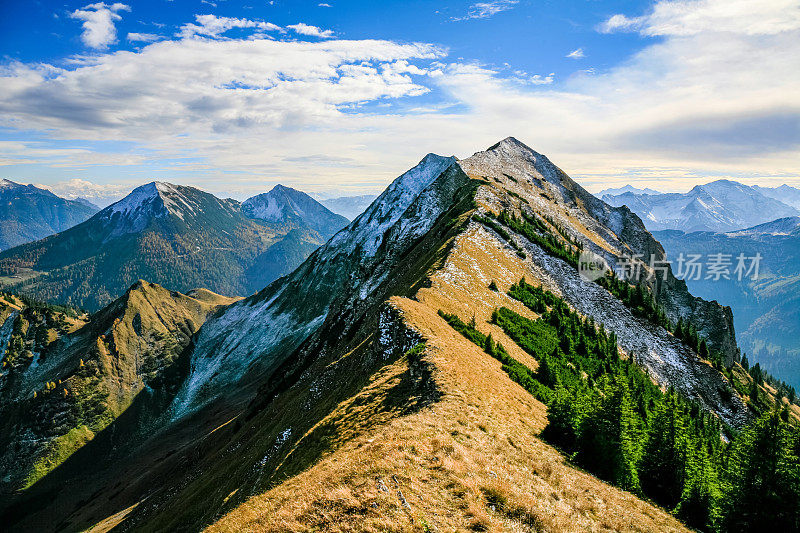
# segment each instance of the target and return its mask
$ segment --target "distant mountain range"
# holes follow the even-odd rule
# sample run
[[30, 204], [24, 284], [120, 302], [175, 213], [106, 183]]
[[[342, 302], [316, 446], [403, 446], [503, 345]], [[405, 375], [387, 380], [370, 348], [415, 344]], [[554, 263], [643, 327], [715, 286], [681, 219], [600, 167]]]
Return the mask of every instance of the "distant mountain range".
[[627, 193], [640, 194], [651, 194], [653, 195], [662, 194], [661, 192], [653, 189], [647, 188], [638, 188], [630, 185], [626, 185], [618, 188], [611, 188], [605, 189], [596, 194], [597, 197], [602, 197], [606, 195], [614, 196], [623, 194]]
[[358, 196], [346, 196], [322, 200], [319, 202], [333, 212], [344, 216], [350, 220], [354, 220], [359, 215], [376, 199], [377, 195], [362, 195]]
[[724, 232], [750, 227], [780, 218], [800, 215], [800, 190], [786, 185], [777, 188], [751, 187], [731, 180], [718, 180], [707, 184], [696, 186], [687, 193], [665, 193], [649, 194], [640, 192], [631, 187], [625, 192], [618, 194], [608, 193], [601, 195], [601, 199], [613, 206], [625, 205], [641, 218], [650, 231], [673, 229], [689, 232], [698, 231]]
[[[710, 254], [727, 254], [732, 262], [730, 279], [705, 279], [706, 274], [702, 274], [700, 279], [687, 279], [686, 283], [692, 292], [704, 298], [716, 300], [733, 308], [735, 326], [740, 346], [750, 359], [750, 363], [758, 362], [774, 375], [800, 389], [800, 217], [787, 217], [746, 229], [724, 233], [702, 232], [687, 233], [671, 230], [653, 232], [673, 261], [680, 255], [699, 254], [705, 259]], [[749, 257], [762, 256], [757, 280], [744, 278], [740, 281], [734, 272], [739, 253]]]
[[0, 283], [10, 290], [22, 292], [43, 300], [67, 303], [94, 311], [118, 297], [137, 279], [149, 279], [172, 289], [185, 292], [200, 286], [230, 296], [250, 294], [291, 271], [313, 251], [347, 223], [345, 218], [334, 214], [302, 192], [280, 186], [241, 203], [231, 199], [221, 199], [195, 188], [160, 182], [153, 182], [137, 188], [124, 198], [99, 212], [88, 220], [56, 235], [0, 253]]
[[99, 211], [98, 207], [83, 199], [69, 200], [60, 197], [47, 190], [30, 185], [23, 185], [3, 178], [0, 182], [0, 251], [25, 243], [35, 241], [64, 230], [86, 220]]

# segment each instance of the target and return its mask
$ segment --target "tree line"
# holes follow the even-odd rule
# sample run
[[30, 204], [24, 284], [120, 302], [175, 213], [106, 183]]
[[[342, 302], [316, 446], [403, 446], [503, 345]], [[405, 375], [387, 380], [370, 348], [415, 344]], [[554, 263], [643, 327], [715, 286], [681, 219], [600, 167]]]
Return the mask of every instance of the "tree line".
[[661, 391], [638, 365], [620, 357], [615, 336], [601, 325], [572, 311], [565, 301], [548, 291], [522, 281], [512, 286], [508, 294], [541, 316], [534, 321], [502, 306], [494, 311], [491, 319], [517, 344], [540, 362], [536, 372], [511, 357], [502, 345], [478, 331], [475, 322], [465, 323], [456, 316], [439, 312], [449, 324], [502, 363], [509, 376], [548, 406], [548, 423], [541, 437], [561, 449], [570, 460], [598, 477], [660, 505], [692, 527], [705, 531], [740, 531], [769, 528], [779, 531], [800, 530], [800, 434], [784, 409], [767, 410], [740, 432], [723, 426], [715, 416], [675, 390]]

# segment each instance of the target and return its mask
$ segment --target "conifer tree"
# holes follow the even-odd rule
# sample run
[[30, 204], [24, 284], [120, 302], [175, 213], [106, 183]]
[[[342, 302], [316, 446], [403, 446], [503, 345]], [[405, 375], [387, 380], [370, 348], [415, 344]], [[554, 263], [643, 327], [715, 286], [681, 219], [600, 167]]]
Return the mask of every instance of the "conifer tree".
[[700, 440], [696, 440], [688, 446], [685, 481], [680, 501], [675, 510], [676, 515], [692, 527], [704, 530], [713, 529], [719, 519], [719, 509], [718, 505], [721, 495], [716, 468], [706, 448]]
[[483, 348], [486, 353], [490, 355], [494, 355], [495, 353], [495, 347], [491, 334], [489, 334], [485, 339]]
[[777, 410], [766, 413], [740, 434], [730, 450], [726, 475], [723, 515], [723, 529], [730, 531], [798, 531], [800, 527], [800, 461], [798, 457], [798, 431], [782, 421]]
[[674, 392], [670, 391], [666, 396], [659, 401], [649, 427], [639, 469], [642, 488], [646, 495], [667, 508], [672, 508], [678, 504], [683, 490], [686, 465], [687, 442], [688, 436], [685, 416], [677, 401]]

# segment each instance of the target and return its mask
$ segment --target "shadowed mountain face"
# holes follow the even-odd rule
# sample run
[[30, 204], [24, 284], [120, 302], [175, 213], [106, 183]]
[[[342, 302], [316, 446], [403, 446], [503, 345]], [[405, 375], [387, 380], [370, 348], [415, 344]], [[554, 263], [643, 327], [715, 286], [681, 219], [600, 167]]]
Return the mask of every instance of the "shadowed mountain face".
[[[725, 254], [730, 258], [729, 279], [708, 279], [702, 274], [699, 279], [687, 279], [688, 286], [694, 293], [707, 298], [712, 298], [732, 308], [740, 345], [752, 364], [758, 362], [775, 376], [796, 387], [800, 387], [800, 286], [800, 217], [787, 217], [746, 229], [726, 233], [663, 231], [654, 233], [673, 260], [683, 254], [685, 258], [692, 254], [699, 254], [704, 258], [711, 254]], [[740, 253], [749, 258], [761, 254], [757, 279], [753, 281], [752, 276], [738, 276], [734, 273]]]
[[[159, 413], [151, 411], [146, 435], [127, 410], [6, 507], [2, 519], [20, 529], [82, 530], [96, 525], [127, 530], [287, 530], [347, 528], [357, 530], [413, 529], [423, 522], [436, 530], [501, 529], [516, 518], [539, 529], [626, 529], [632, 520], [646, 530], [683, 530], [682, 525], [665, 512], [566, 464], [562, 455], [537, 437], [547, 423], [545, 406], [507, 373], [509, 367], [455, 331], [438, 311], [472, 319], [476, 329], [502, 343], [510, 357], [534, 372], [540, 363], [532, 350], [491, 318], [502, 306], [533, 322], [541, 315], [506, 291], [522, 279], [559, 297], [574, 318], [610, 333], [624, 357], [646, 371], [644, 381], [677, 390], [733, 427], [741, 427], [751, 415], [726, 379], [687, 344], [600, 285], [580, 277], [572, 254], [577, 247], [601, 255], [613, 266], [623, 254], [665, 255], [660, 245], [628, 209], [612, 207], [593, 197], [543, 156], [511, 137], [464, 160], [429, 154], [416, 166], [399, 177], [359, 216], [308, 257], [293, 273], [210, 315], [181, 353], [177, 386]], [[657, 297], [668, 319], [691, 321], [729, 363], [737, 357], [730, 310], [694, 297], [668, 272], [651, 280], [643, 263], [636, 281]], [[119, 431], [131, 436], [126, 446], [112, 437]], [[272, 217], [278, 210], [263, 202], [265, 216]]]
[[788, 192], [791, 187], [784, 186], [786, 190], [751, 187], [728, 180], [719, 180], [703, 185], [699, 185], [686, 193], [643, 194], [637, 191], [630, 191], [619, 194], [602, 194], [602, 199], [610, 205], [618, 206], [625, 205], [640, 217], [647, 227], [652, 231], [674, 229], [687, 232], [700, 231], [724, 232], [753, 226], [779, 218], [799, 215], [798, 207], [791, 203], [792, 197]]
[[49, 238], [0, 253], [0, 273], [7, 288], [45, 300], [63, 302], [93, 310], [98, 309], [120, 295], [137, 279], [149, 279], [184, 292], [196, 287], [206, 287], [220, 293], [232, 295], [250, 294], [277, 278], [290, 272], [347, 220], [330, 212], [303, 193], [281, 187], [245, 202], [245, 209], [235, 200], [218, 198], [195, 188], [154, 182], [135, 189], [125, 198], [101, 211], [85, 222]]
[[38, 240], [66, 229], [84, 221], [97, 212], [99, 208], [87, 202], [63, 199], [46, 190], [30, 185], [23, 185], [4, 179], [0, 183], [0, 251], [22, 244]]

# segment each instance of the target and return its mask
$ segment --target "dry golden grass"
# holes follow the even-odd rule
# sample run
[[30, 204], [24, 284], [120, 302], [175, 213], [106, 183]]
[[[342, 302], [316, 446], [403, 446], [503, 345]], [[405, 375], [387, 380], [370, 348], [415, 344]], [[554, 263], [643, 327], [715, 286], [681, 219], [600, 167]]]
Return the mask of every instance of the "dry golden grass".
[[479, 328], [501, 340], [514, 356], [534, 366], [536, 362], [485, 321], [495, 305], [517, 305], [502, 294], [490, 291], [483, 272], [490, 272], [502, 290], [526, 273], [524, 263], [509, 252], [480, 239], [481, 229], [473, 228], [460, 237], [444, 267], [432, 276], [432, 287], [420, 290], [416, 300], [396, 297], [390, 301], [402, 314], [404, 321], [426, 339], [427, 346], [421, 362], [433, 371], [431, 378], [442, 395], [434, 403], [410, 414], [393, 415], [386, 399], [396, 376], [406, 372], [410, 361], [405, 357], [377, 373], [359, 395], [339, 406], [326, 421], [342, 429], [341, 445], [307, 470], [237, 507], [208, 528], [212, 532], [243, 531], [350, 531], [355, 532], [430, 531], [686, 531], [671, 515], [566, 464], [560, 453], [536, 437], [546, 424], [546, 407], [509, 379], [495, 360], [453, 330], [436, 314], [439, 308], [469, 318], [474, 311]]

